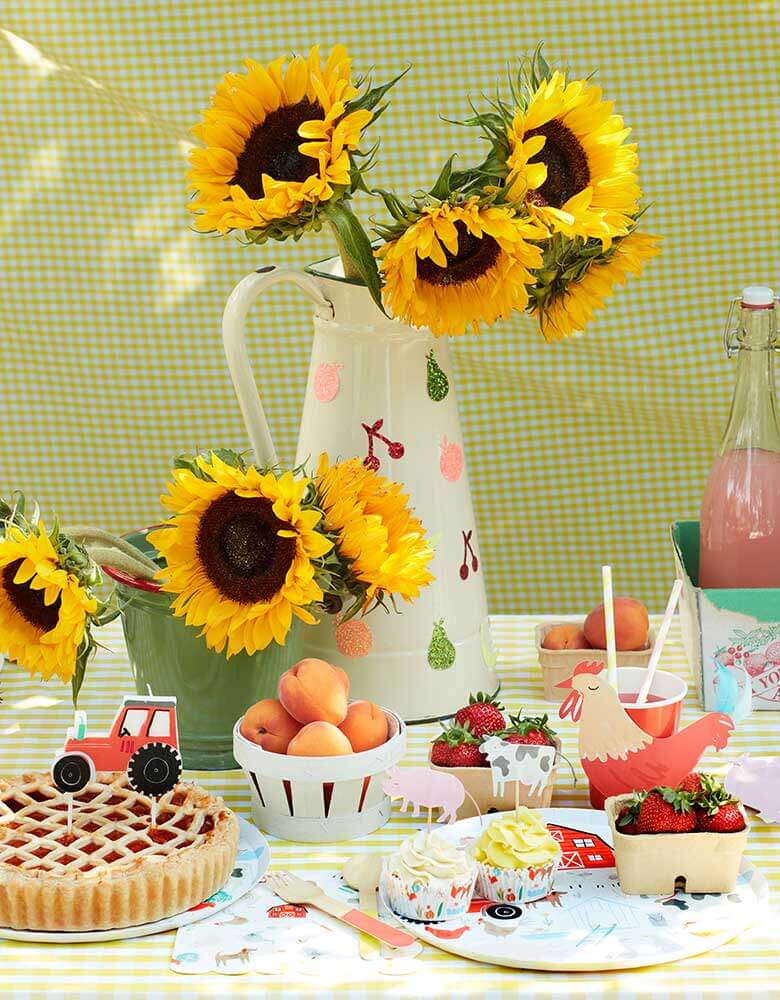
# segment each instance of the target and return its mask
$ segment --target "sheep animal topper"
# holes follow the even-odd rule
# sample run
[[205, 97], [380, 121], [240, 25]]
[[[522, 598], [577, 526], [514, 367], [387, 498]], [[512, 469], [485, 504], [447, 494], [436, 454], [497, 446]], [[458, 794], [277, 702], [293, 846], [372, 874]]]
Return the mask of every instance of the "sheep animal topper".
[[708, 746], [720, 751], [725, 747], [734, 728], [732, 717], [721, 713], [708, 713], [669, 737], [656, 739], [640, 728], [627, 712], [613, 686], [609, 682], [602, 662], [583, 661], [576, 666], [571, 677], [556, 686], [570, 691], [559, 708], [560, 719], [569, 716], [579, 725], [579, 753], [582, 765], [591, 785], [604, 798], [661, 785], [675, 787], [694, 769]]

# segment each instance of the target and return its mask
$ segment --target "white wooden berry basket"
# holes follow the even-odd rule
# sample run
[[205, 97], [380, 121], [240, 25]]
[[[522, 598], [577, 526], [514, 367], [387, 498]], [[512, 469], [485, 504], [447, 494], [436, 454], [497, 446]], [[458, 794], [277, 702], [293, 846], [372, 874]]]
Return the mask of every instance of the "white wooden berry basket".
[[329, 842], [355, 839], [369, 834], [385, 824], [391, 814], [391, 801], [382, 788], [385, 772], [402, 760], [406, 750], [406, 725], [395, 713], [383, 708], [388, 719], [389, 739], [377, 748], [349, 755], [314, 757], [288, 756], [267, 751], [245, 738], [240, 732], [240, 719], [234, 726], [234, 756], [244, 771], [250, 786], [253, 818], [260, 829], [282, 839], [301, 842]]

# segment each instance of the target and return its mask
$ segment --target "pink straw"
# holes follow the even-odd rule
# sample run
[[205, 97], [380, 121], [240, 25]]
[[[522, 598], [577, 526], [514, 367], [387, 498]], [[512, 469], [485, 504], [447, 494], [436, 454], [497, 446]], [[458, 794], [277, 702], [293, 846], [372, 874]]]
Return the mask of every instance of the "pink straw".
[[636, 704], [645, 704], [652, 685], [653, 678], [660, 658], [683, 587], [683, 581], [678, 578], [674, 583], [664, 615], [648, 664], [644, 680], [637, 697]]

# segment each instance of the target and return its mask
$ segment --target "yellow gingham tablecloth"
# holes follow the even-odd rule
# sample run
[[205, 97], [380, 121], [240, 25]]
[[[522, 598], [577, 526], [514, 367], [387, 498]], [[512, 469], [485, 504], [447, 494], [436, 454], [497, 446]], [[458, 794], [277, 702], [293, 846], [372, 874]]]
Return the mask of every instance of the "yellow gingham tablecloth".
[[[168, 970], [175, 932], [121, 942], [63, 946], [0, 941], [0, 989], [3, 995], [90, 995], [155, 996], [173, 993], [209, 995], [275, 993], [286, 995], [359, 996], [366, 992], [383, 992], [392, 996], [485, 996], [522, 991], [524, 996], [721, 996], [776, 996], [780, 962], [777, 945], [777, 892], [780, 887], [780, 830], [753, 819], [748, 855], [769, 881], [771, 912], [739, 939], [711, 953], [676, 964], [620, 973], [550, 974], [508, 970], [474, 963], [426, 946], [423, 955], [426, 970], [423, 978], [393, 979], [365, 986], [350, 984], [322, 989], [318, 983], [255, 976], [181, 976]], [[0, 744], [3, 774], [10, 775], [25, 769], [47, 769], [72, 717], [69, 690], [29, 681], [17, 668], [6, 665], [2, 672], [3, 703], [0, 707]], [[587, 807], [587, 787], [576, 756], [576, 730], [569, 722], [559, 723], [554, 708], [542, 700], [541, 678], [533, 647], [534, 617], [494, 617], [493, 622], [505, 705], [514, 711], [522, 706], [528, 714], [550, 711], [563, 743], [563, 751], [576, 765], [579, 785], [574, 789], [569, 769], [560, 767], [552, 805]], [[271, 839], [272, 866], [313, 871], [338, 869], [349, 855], [364, 850], [391, 849], [414, 829], [417, 822], [397, 812], [383, 829], [359, 842], [320, 845], [292, 844]], [[120, 627], [114, 624], [101, 634], [106, 647], [91, 667], [80, 706], [88, 711], [90, 728], [106, 728], [113, 718], [120, 694], [133, 689]], [[722, 774], [728, 762], [746, 751], [777, 753], [780, 715], [757, 712], [739, 726], [725, 753], [704, 758], [705, 769]], [[224, 799], [235, 810], [249, 817], [249, 793], [241, 772], [185, 772]], [[407, 764], [424, 762], [436, 724], [410, 728]], [[677, 671], [692, 685], [676, 624], [665, 647], [662, 667]], [[699, 710], [691, 696], [685, 715], [693, 718]]]

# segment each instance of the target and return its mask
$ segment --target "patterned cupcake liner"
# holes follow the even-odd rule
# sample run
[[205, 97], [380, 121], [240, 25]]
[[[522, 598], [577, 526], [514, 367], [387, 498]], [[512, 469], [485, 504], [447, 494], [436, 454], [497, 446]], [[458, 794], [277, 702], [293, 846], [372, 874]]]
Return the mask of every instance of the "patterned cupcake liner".
[[453, 879], [451, 883], [437, 887], [430, 886], [422, 882], [405, 878], [384, 868], [382, 874], [382, 882], [387, 900], [394, 913], [405, 919], [425, 923], [445, 921], [462, 917], [467, 913], [473, 894], [477, 873], [475, 864], [470, 876]]
[[531, 902], [543, 898], [552, 892], [555, 878], [560, 862], [560, 855], [554, 860], [540, 869], [525, 868], [515, 869], [506, 869], [478, 862], [476, 886], [477, 895], [488, 900], [512, 903]]

